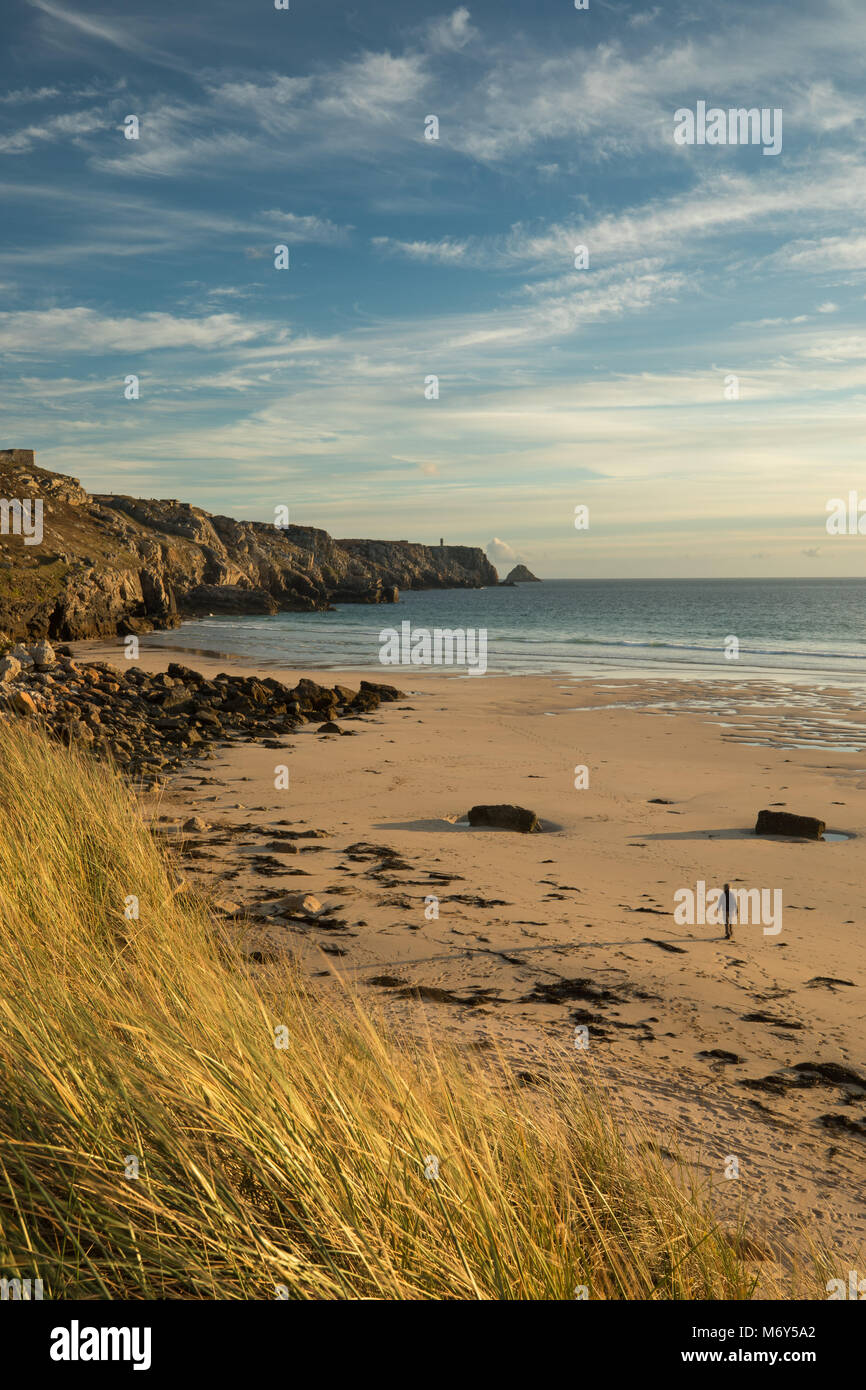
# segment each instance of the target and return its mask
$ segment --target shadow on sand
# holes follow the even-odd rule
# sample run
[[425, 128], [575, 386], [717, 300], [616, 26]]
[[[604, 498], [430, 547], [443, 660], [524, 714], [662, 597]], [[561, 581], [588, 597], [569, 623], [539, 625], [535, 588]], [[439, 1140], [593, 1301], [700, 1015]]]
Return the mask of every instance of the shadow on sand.
[[[481, 834], [493, 834], [501, 836], [511, 836], [519, 839], [524, 837], [522, 832], [489, 826], [471, 826], [467, 820], [463, 819], [452, 821], [446, 818], [434, 818], [430, 819], [420, 819], [402, 822], [377, 822], [374, 828], [381, 831], [398, 830], [417, 832], [445, 832]], [[548, 820], [540, 820], [541, 833], [545, 834], [562, 830], [562, 826]], [[539, 832], [534, 832], [532, 838], [536, 838]]]
[[817, 841], [807, 837], [776, 835], [756, 835], [754, 829], [748, 828], [718, 828], [678, 832], [642, 834], [636, 833], [629, 838], [642, 841], [672, 841], [711, 840], [716, 839], [766, 841], [783, 844], [810, 844], [834, 841], [850, 840], [857, 837], [852, 833], [829, 830], [825, 832], [827, 838], [823, 841]]

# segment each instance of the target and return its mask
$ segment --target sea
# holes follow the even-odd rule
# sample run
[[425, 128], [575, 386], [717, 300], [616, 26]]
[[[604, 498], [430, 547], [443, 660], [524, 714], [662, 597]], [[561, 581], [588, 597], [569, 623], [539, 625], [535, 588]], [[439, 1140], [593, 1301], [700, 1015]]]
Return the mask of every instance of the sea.
[[[552, 673], [579, 679], [636, 677], [727, 678], [852, 686], [866, 685], [866, 577], [839, 579], [625, 580], [557, 579], [519, 585], [471, 589], [404, 591], [397, 605], [339, 605], [331, 612], [239, 617], [213, 616], [186, 622], [178, 629], [151, 634], [144, 643], [237, 660], [247, 665], [336, 670], [377, 669], [384, 680], [402, 668], [381, 664], [385, 629], [457, 629], [486, 632], [486, 676]], [[485, 679], [451, 665], [416, 668], [453, 677]]]

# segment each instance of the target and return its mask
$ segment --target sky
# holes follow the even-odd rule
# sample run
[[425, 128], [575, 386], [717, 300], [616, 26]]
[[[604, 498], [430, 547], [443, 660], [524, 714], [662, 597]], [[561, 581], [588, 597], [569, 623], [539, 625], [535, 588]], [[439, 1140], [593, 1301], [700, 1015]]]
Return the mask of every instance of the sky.
[[[572, 0], [488, 0], [454, 8], [409, 0], [291, 0], [287, 11], [268, 0], [0, 0], [5, 86], [0, 95], [0, 447], [35, 448], [40, 466], [78, 476], [88, 490], [182, 499], [212, 511], [267, 522], [285, 505], [293, 523], [322, 526], [334, 535], [483, 545], [502, 572], [519, 559], [542, 577], [694, 577], [862, 575], [866, 537], [827, 534], [827, 502], [866, 487], [866, 219], [866, 7], [861, 0], [659, 0], [591, 0], [579, 11]], [[781, 111], [782, 150], [766, 155], [762, 144], [679, 144], [676, 112], [699, 106]], [[277, 269], [275, 247], [288, 247], [288, 269]], [[588, 527], [575, 528], [575, 507], [588, 508]]]

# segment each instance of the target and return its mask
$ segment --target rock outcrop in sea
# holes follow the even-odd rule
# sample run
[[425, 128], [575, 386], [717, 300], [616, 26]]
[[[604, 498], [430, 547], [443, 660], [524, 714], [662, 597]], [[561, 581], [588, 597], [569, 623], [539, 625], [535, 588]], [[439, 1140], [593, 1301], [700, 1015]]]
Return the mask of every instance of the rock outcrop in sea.
[[501, 583], [505, 585], [515, 585], [521, 583], [531, 582], [538, 583], [542, 582], [522, 564], [517, 564]]
[[[404, 541], [338, 540], [316, 527], [237, 521], [176, 500], [146, 500], [122, 495], [88, 494], [75, 478], [37, 468], [32, 450], [0, 449], [0, 632], [14, 639], [88, 639], [174, 627], [184, 618], [213, 613], [246, 614], [325, 610], [335, 603], [395, 603], [400, 588], [482, 587], [499, 583], [497, 572], [479, 547], [431, 546]], [[41, 539], [27, 543], [27, 533], [34, 530], [39, 503]]]

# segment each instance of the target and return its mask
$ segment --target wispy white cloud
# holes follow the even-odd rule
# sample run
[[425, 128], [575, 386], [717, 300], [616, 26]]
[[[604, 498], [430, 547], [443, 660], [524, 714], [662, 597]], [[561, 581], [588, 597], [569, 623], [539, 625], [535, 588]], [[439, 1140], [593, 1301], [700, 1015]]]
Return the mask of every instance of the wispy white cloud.
[[275, 209], [262, 211], [259, 216], [262, 222], [271, 224], [275, 233], [279, 232], [293, 242], [301, 243], [306, 242], [328, 245], [337, 245], [344, 244], [348, 238], [352, 228], [338, 225], [328, 219], [312, 215], [300, 215]]
[[661, 6], [653, 6], [651, 9], [640, 11], [633, 14], [629, 17], [628, 22], [629, 26], [633, 28], [644, 27], [652, 24], [661, 12]]
[[[69, 28], [80, 38], [106, 44], [127, 54], [179, 71], [195, 71], [189, 65], [147, 41], [142, 35], [140, 21], [113, 22], [73, 8], [66, 0], [62, 5], [49, 0], [26, 0], [27, 4], [42, 15], [41, 40], [64, 50], [69, 46]], [[160, 24], [157, 18], [153, 23], [154, 28]]]
[[[671, 117], [690, 91], [721, 104], [754, 92], [750, 105], [779, 105], [778, 94], [784, 92], [785, 131], [857, 131], [862, 93], [858, 73], [863, 43], [862, 17], [854, 6], [829, 0], [833, 18], [807, 10], [781, 32], [777, 8], [731, 7], [718, 24], [694, 30], [685, 38], [666, 33], [666, 42], [648, 50], [625, 39], [593, 43], [581, 38], [556, 55], [524, 39], [520, 45], [498, 44], [486, 55], [482, 80], [465, 88], [455, 100], [449, 123], [452, 145], [481, 162], [499, 165], [553, 141], [570, 142], [576, 160], [591, 164], [650, 150], [674, 152]], [[809, 76], [821, 62], [836, 72], [835, 84], [810, 82]], [[695, 150], [679, 150], [681, 157], [694, 161]]]
[[49, 0], [25, 0], [30, 6], [47, 16], [50, 20], [63, 25], [67, 25], [88, 36], [108, 43], [129, 52], [137, 52], [138, 46], [125, 27], [112, 24], [101, 18], [95, 18], [79, 11], [67, 4], [62, 6]]
[[479, 37], [479, 32], [471, 23], [470, 10], [464, 6], [460, 6], [447, 16], [430, 21], [427, 30], [427, 46], [434, 52], [451, 52], [460, 51]]
[[39, 124], [32, 124], [6, 135], [0, 135], [0, 153], [13, 154], [27, 154], [39, 143], [59, 143], [65, 141], [77, 142], [80, 138], [100, 129], [105, 129], [107, 124], [105, 115], [94, 109], [89, 111], [60, 113]]
[[[658, 195], [641, 205], [566, 223], [530, 228], [519, 224], [502, 233], [434, 241], [409, 241], [383, 236], [373, 238], [373, 243], [381, 252], [411, 260], [457, 265], [473, 270], [536, 269], [571, 265], [577, 244], [588, 246], [592, 265], [620, 263], [625, 258], [657, 256], [660, 263], [693, 260], [703, 253], [703, 243], [716, 239], [731, 242], [732, 236], [771, 223], [776, 230], [801, 225], [806, 214], [812, 223], [839, 221], [840, 216], [858, 220], [866, 211], [866, 184], [856, 176], [859, 162], [854, 155], [828, 157], [819, 173], [809, 164], [769, 180], [732, 172], [707, 175], [686, 191]], [[866, 265], [866, 237], [827, 237], [820, 241], [796, 242], [767, 258], [769, 264], [815, 271]]]
[[[171, 205], [148, 196], [126, 193], [120, 202], [115, 189], [83, 188], [78, 184], [66, 188], [49, 183], [0, 181], [0, 196], [7, 201], [34, 205], [35, 209], [63, 206], [66, 212], [63, 241], [51, 241], [52, 264], [111, 258], [125, 259], [213, 244], [236, 247], [255, 241], [261, 257], [272, 255], [274, 242], [288, 236], [292, 244], [303, 242], [342, 246], [349, 238], [353, 228], [316, 215], [275, 209], [237, 213]], [[45, 251], [42, 245], [15, 247], [9, 237], [5, 246], [0, 247], [0, 263], [19, 265], [44, 263]]]
[[470, 244], [466, 241], [456, 241], [445, 238], [437, 242], [421, 241], [406, 242], [384, 236], [378, 236], [371, 239], [373, 245], [384, 253], [401, 256], [410, 260], [447, 265], [466, 263]]
[[836, 271], [866, 271], [866, 235], [854, 230], [851, 234], [824, 237], [816, 239], [801, 239], [787, 243], [767, 258], [768, 265], [791, 270], [803, 270], [813, 273], [822, 273]]
[[21, 88], [0, 93], [0, 105], [18, 106], [57, 99], [67, 102], [75, 100], [89, 100], [112, 97], [124, 90], [127, 84], [125, 78], [121, 77], [113, 80], [91, 80], [82, 84], [65, 82], [57, 85], [29, 88]]
[[59, 96], [61, 89], [55, 86], [53, 87], [42, 87], [37, 89], [29, 88], [14, 90], [0, 94], [0, 104], [13, 104], [17, 106], [31, 102], [44, 100]]
[[175, 120], [176, 110], [172, 108], [142, 115], [139, 141], [120, 141], [116, 155], [94, 155], [91, 161], [93, 168], [108, 175], [174, 177], [193, 167], [212, 174], [222, 174], [227, 164], [259, 166], [263, 160], [260, 148], [251, 136], [237, 132], [185, 133], [181, 122]]
[[62, 351], [106, 354], [117, 351], [136, 353], [169, 348], [213, 349], [248, 342], [261, 334], [262, 326], [244, 322], [234, 314], [222, 314], [184, 318], [161, 312], [146, 313], [125, 317], [106, 316], [90, 308], [78, 307], [0, 313], [0, 348], [11, 356]]
[[823, 333], [815, 336], [803, 350], [805, 357], [820, 359], [826, 362], [841, 363], [866, 360], [866, 334], [859, 333]]
[[258, 80], [210, 81], [204, 100], [154, 103], [140, 113], [141, 135], [115, 156], [94, 155], [93, 166], [101, 171], [129, 176], [176, 176], [193, 168], [224, 174], [226, 167], [264, 168], [316, 163], [325, 156], [344, 161], [350, 157], [374, 159], [387, 147], [399, 148], [423, 137], [423, 115], [416, 104], [430, 81], [424, 54], [364, 53], [325, 71], [299, 77], [274, 74]]

